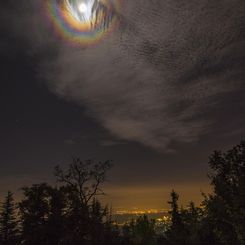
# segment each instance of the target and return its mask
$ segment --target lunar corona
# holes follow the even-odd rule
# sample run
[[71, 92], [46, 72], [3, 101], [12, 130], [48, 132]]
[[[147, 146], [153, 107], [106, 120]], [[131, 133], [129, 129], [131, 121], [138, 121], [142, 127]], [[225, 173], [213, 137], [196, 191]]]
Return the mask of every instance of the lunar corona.
[[121, 0], [57, 0], [53, 1], [47, 1], [48, 9], [53, 22], [57, 28], [58, 32], [63, 36], [70, 41], [75, 44], [80, 44], [84, 46], [89, 46], [96, 43], [108, 34], [112, 32], [116, 27], [119, 20], [118, 16], [121, 8]]

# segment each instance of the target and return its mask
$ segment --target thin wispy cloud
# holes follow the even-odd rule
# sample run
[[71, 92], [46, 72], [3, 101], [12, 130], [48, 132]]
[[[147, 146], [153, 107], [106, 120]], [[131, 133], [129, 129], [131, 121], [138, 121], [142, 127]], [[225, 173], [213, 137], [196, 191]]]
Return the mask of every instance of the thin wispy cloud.
[[[53, 34], [46, 21], [40, 13], [39, 8], [43, 1], [30, 1], [26, 4], [20, 1], [18, 6], [6, 18], [10, 20], [9, 24], [18, 38], [24, 38], [30, 47], [27, 51], [39, 57], [38, 77], [46, 81], [48, 86], [56, 95], [73, 100], [87, 108], [87, 114], [95, 119], [113, 135], [121, 139], [137, 142], [162, 152], [173, 151], [173, 143], [186, 142], [194, 142], [211, 130], [214, 124], [220, 119], [218, 109], [225, 106], [231, 93], [244, 91], [245, 39], [244, 18], [245, 2], [240, 0], [211, 2], [207, 0], [184, 2], [180, 0], [154, 1], [138, 0], [134, 1], [126, 0], [123, 4], [121, 16], [121, 25], [106, 39], [91, 48], [73, 47]], [[28, 32], [23, 31], [27, 22], [30, 29]]]

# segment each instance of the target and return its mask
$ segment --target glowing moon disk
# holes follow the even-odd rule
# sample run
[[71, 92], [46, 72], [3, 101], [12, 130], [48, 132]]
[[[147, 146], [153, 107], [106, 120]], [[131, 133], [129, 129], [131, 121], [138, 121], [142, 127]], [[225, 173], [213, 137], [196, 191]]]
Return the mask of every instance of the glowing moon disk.
[[104, 37], [108, 34], [112, 32], [118, 26], [121, 9], [121, 0], [45, 0], [48, 8], [48, 12], [52, 22], [55, 26], [58, 33], [60, 35], [73, 44], [79, 44], [83, 46], [89, 46], [95, 44]]
[[80, 3], [82, 4], [79, 4], [78, 8], [79, 10], [82, 14], [86, 13], [88, 9], [86, 4], [84, 3]]

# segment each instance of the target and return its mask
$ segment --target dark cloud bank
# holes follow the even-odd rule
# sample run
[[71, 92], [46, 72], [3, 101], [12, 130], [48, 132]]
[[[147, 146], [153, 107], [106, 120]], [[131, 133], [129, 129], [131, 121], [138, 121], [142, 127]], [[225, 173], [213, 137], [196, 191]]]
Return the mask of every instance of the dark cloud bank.
[[[238, 116], [244, 112], [245, 44], [245, 1], [231, 0], [216, 1], [202, 0], [197, 1], [169, 0], [124, 0], [120, 27], [101, 43], [91, 48], [72, 47], [63, 40], [58, 39], [41, 13], [40, 7], [43, 1], [18, 1], [10, 11], [2, 17], [16, 35], [16, 40], [21, 39], [26, 41], [27, 52], [39, 58], [38, 76], [47, 82], [49, 88], [56, 94], [86, 106], [88, 114], [95, 119], [113, 135], [121, 139], [139, 142], [154, 149], [164, 152], [174, 150], [173, 143], [186, 142], [194, 142], [213, 130], [217, 124], [226, 124], [228, 130], [231, 119], [227, 119], [226, 109], [236, 98], [237, 115], [232, 118], [238, 123], [243, 119]], [[231, 108], [229, 117], [233, 117]]]

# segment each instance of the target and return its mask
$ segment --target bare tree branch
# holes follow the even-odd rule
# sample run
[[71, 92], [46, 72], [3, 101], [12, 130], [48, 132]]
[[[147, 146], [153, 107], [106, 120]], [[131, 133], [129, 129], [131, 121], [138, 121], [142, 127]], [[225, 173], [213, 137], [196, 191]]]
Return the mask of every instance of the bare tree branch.
[[113, 166], [111, 161], [100, 162], [96, 163], [92, 160], [82, 161], [78, 158], [72, 158], [72, 162], [67, 170], [63, 170], [60, 166], [56, 166], [54, 174], [56, 177], [58, 182], [62, 183], [68, 186], [73, 188], [77, 193], [80, 201], [82, 205], [88, 206], [95, 197], [96, 196], [105, 194], [100, 187], [102, 183], [106, 181], [106, 174], [108, 170]]

